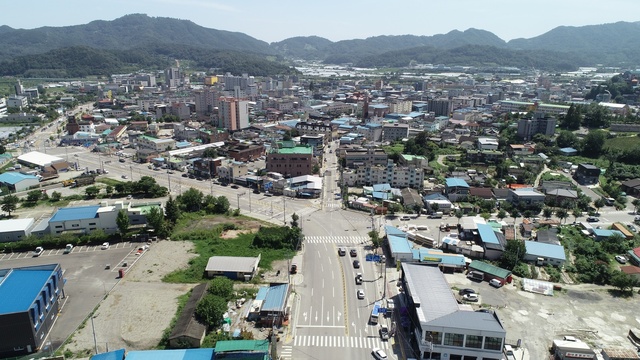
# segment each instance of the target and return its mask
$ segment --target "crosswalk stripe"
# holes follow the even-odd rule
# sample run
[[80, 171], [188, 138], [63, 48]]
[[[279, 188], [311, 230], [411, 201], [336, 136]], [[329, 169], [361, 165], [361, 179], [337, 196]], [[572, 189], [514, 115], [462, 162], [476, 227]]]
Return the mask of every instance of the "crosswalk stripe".
[[362, 348], [374, 348], [376, 347], [389, 350], [390, 346], [387, 342], [375, 337], [356, 337], [334, 336], [327, 336], [317, 335], [315, 336], [297, 335], [294, 340], [293, 346], [289, 346], [286, 351], [291, 352], [293, 347], [334, 347], [343, 348], [341, 347]]

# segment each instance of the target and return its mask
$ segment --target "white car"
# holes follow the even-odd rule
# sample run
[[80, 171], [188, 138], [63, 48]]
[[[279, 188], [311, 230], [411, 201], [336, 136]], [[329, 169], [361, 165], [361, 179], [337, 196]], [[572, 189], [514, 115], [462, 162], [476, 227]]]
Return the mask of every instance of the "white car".
[[372, 350], [372, 354], [376, 359], [380, 360], [384, 360], [388, 359], [388, 358], [385, 352], [382, 350], [378, 348], [373, 348]]
[[101, 249], [104, 250], [109, 249], [110, 245], [108, 242], [104, 242], [101, 246]]
[[616, 255], [615, 258], [615, 260], [622, 264], [625, 264], [627, 262], [627, 258], [624, 256], [620, 255]]
[[33, 257], [37, 257], [41, 255], [42, 254], [44, 250], [43, 247], [36, 247], [36, 248], [33, 253]]
[[357, 298], [360, 299], [364, 299], [365, 297], [365, 293], [363, 289], [358, 289], [357, 292]]
[[479, 298], [477, 294], [473, 293], [469, 294], [464, 294], [462, 297], [462, 298], [464, 301], [473, 302], [478, 302]]

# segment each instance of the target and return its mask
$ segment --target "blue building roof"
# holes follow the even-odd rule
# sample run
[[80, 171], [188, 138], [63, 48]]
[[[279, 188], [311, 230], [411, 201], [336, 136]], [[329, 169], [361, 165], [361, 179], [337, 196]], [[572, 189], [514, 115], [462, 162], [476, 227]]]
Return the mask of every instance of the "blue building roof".
[[128, 351], [126, 358], [128, 360], [211, 360], [215, 358], [214, 354], [216, 349], [210, 348], [200, 348], [198, 349], [187, 349], [165, 350], [155, 350], [133, 351]]
[[89, 219], [96, 218], [98, 209], [101, 207], [97, 205], [91, 205], [93, 206], [74, 207], [66, 208], [62, 208], [58, 210], [50, 220], [50, 222], [69, 221], [76, 220]]
[[606, 238], [612, 236], [612, 235], [617, 234], [623, 237], [624, 238], [625, 237], [623, 233], [617, 230], [599, 229], [593, 229], [594, 234], [599, 238]]
[[3, 183], [14, 185], [20, 182], [21, 181], [29, 179], [38, 179], [36, 176], [32, 175], [27, 175], [17, 172], [8, 172], [0, 174], [0, 182]]
[[387, 237], [389, 244], [389, 246], [391, 253], [411, 253], [411, 246], [406, 236], [398, 235], [394, 235], [388, 234]]
[[125, 354], [125, 349], [121, 349], [113, 351], [94, 355], [89, 359], [93, 360], [124, 360]]
[[384, 184], [374, 184], [373, 187], [373, 191], [389, 191], [392, 189], [390, 185], [391, 184], [386, 183]]
[[481, 238], [484, 243], [493, 244], [497, 244], [499, 245], [500, 243], [497, 237], [496, 233], [490, 225], [484, 224], [478, 224], [477, 226], [479, 234]]
[[406, 238], [406, 233], [399, 229], [393, 226], [388, 225], [384, 227], [387, 236], [392, 235], [405, 236]]
[[265, 299], [267, 295], [269, 288], [265, 286], [264, 287], [260, 287], [257, 294], [256, 295], [256, 299], [257, 301], [261, 301]]
[[577, 153], [577, 150], [571, 147], [567, 147], [559, 149], [560, 152], [567, 153]]
[[458, 254], [445, 253], [440, 250], [437, 250], [425, 248], [411, 250], [413, 254], [413, 259], [422, 262], [436, 262], [440, 264], [453, 266], [460, 267], [464, 267], [466, 264], [464, 255]]
[[372, 197], [375, 199], [388, 200], [393, 195], [387, 192], [373, 191], [372, 193]]
[[4, 314], [28, 311], [34, 301], [39, 296], [40, 292], [56, 269], [58, 265], [52, 265], [48, 266], [40, 266], [28, 268], [21, 268], [0, 270], [0, 300], [0, 314]]
[[446, 186], [449, 187], [462, 187], [469, 188], [469, 186], [466, 182], [465, 180], [456, 178], [446, 178]]
[[533, 256], [540, 257], [557, 259], [566, 260], [565, 251], [563, 245], [558, 245], [546, 243], [531, 241], [525, 241], [526, 253]]
[[375, 123], [368, 123], [364, 125], [365, 127], [370, 128], [381, 128], [382, 126], [381, 124]]
[[432, 193], [434, 194], [425, 195], [423, 198], [424, 201], [433, 200], [448, 200], [448, 198], [443, 195], [439, 193]]
[[281, 311], [284, 307], [286, 301], [286, 297], [288, 293], [288, 284], [282, 284], [268, 287], [268, 292], [265, 298], [261, 311]]

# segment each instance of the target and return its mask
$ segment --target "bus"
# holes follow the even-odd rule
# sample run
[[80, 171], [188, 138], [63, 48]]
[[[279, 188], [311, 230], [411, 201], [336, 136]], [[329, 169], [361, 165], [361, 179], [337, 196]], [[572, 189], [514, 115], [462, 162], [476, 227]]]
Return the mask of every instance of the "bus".
[[379, 311], [382, 306], [382, 302], [380, 301], [375, 302], [375, 303], [371, 313], [370, 320], [370, 324], [374, 324], [372, 325], [378, 324], [379, 315]]

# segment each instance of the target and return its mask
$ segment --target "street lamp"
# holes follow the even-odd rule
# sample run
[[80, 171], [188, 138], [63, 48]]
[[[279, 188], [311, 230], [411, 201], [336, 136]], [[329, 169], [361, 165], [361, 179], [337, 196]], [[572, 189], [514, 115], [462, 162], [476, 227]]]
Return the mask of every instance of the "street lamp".
[[247, 193], [245, 192], [241, 192], [243, 193], [238, 193], [237, 196], [237, 202], [238, 206], [237, 207], [239, 211], [240, 209], [240, 205], [239, 201], [240, 197], [245, 195]]

